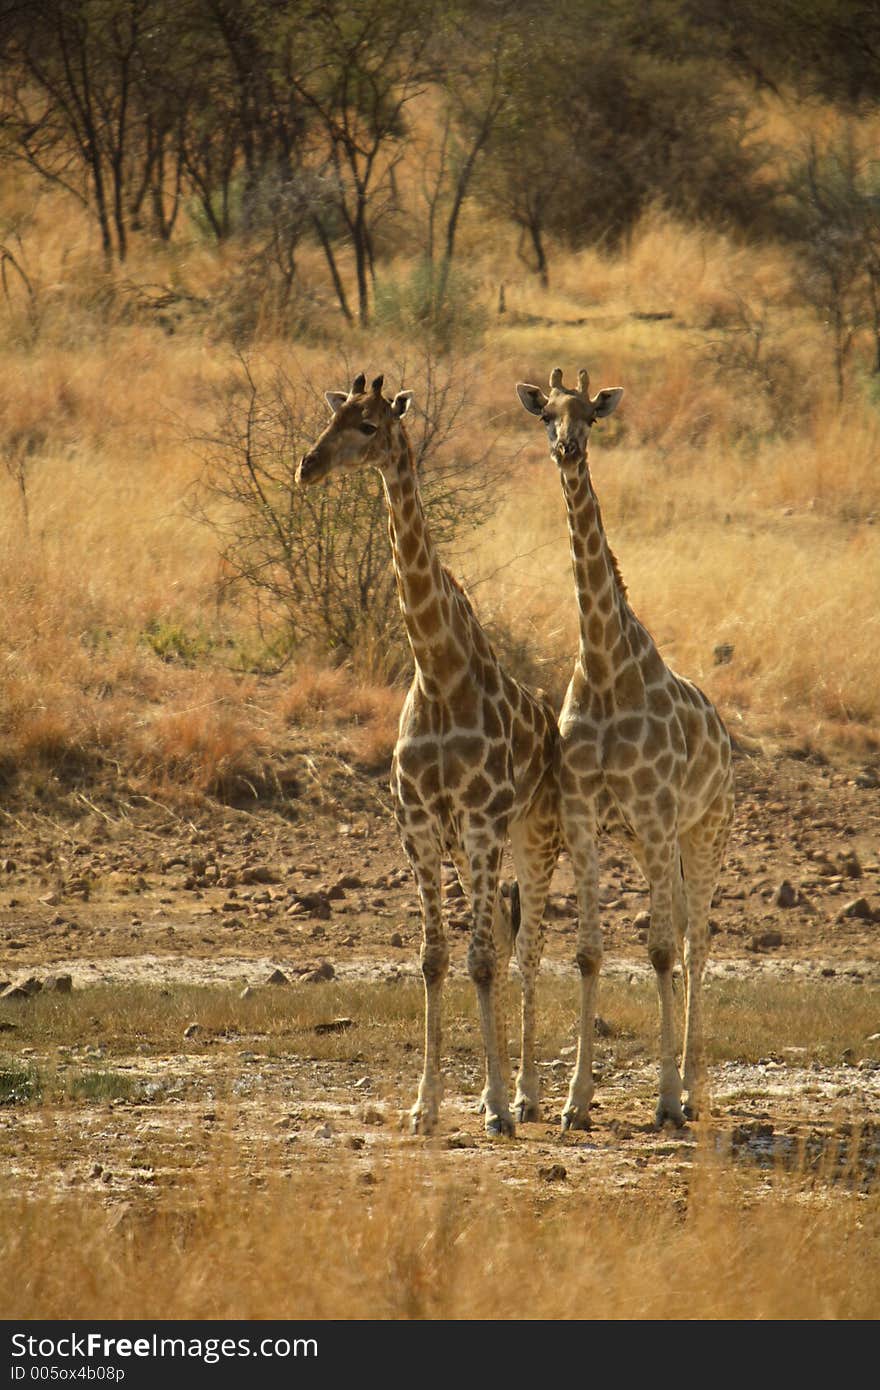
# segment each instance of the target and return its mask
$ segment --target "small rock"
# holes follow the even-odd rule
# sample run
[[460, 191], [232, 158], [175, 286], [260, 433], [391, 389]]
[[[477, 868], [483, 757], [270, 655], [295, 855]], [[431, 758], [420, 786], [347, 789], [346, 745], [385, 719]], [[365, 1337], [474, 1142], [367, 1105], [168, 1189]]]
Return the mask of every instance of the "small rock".
[[328, 961], [324, 961], [316, 969], [305, 975], [305, 981], [311, 983], [318, 983], [332, 980], [335, 976], [335, 970], [332, 964]]
[[374, 1175], [371, 1171], [366, 1171], [358, 1176], [358, 1181], [361, 1185], [368, 1186], [374, 1186], [376, 1183], [376, 1179]]
[[389, 945], [394, 948], [402, 948], [404, 944], [403, 939], [400, 933], [396, 931], [391, 935]]
[[362, 1112], [362, 1122], [369, 1125], [383, 1125], [385, 1122], [385, 1116], [382, 1111], [373, 1106], [367, 1105]]
[[346, 1031], [354, 1026], [354, 1020], [348, 1017], [341, 1017], [322, 1022], [315, 1025], [313, 1031], [319, 1035], [341, 1033]]
[[265, 983], [271, 985], [284, 985], [289, 983], [288, 976], [279, 968], [275, 968], [266, 979]]
[[45, 990], [64, 994], [72, 992], [73, 984], [71, 974], [66, 974], [52, 975], [47, 976], [42, 986]]
[[193, 1038], [201, 1031], [200, 1027], [197, 1023], [193, 1022], [186, 1027], [182, 1036], [186, 1039]]
[[874, 766], [866, 766], [855, 778], [855, 785], [862, 789], [875, 789], [880, 787], [880, 773]]
[[787, 879], [782, 881], [776, 890], [773, 897], [773, 905], [782, 908], [792, 908], [797, 904], [798, 898], [798, 891]]
[[846, 918], [870, 921], [874, 921], [874, 913], [867, 898], [860, 897], [846, 904], [839, 915], [840, 918]]
[[649, 930], [651, 921], [651, 916], [650, 912], [646, 910], [641, 910], [635, 917], [633, 921], [633, 928], [637, 931], [645, 931]]
[[734, 654], [735, 649], [733, 644], [729, 643], [720, 643], [715, 646], [713, 650], [713, 661], [716, 666], [730, 663]]
[[844, 876], [855, 879], [860, 879], [863, 875], [862, 867], [857, 854], [854, 850], [838, 853], [837, 858]]
[[293, 894], [290, 911], [298, 912], [316, 917], [321, 920], [328, 920], [332, 914], [330, 901], [325, 893], [319, 892], [305, 894]]
[[245, 999], [252, 998], [256, 991], [249, 985], [245, 985], [239, 995], [239, 999]]
[[542, 1180], [548, 1182], [555, 1182], [564, 1181], [567, 1177], [567, 1170], [561, 1163], [555, 1163], [548, 1166], [539, 1167], [537, 1171], [538, 1177]]
[[239, 876], [241, 884], [275, 884], [281, 882], [281, 874], [264, 865], [254, 865], [243, 868], [240, 872]]
[[365, 1141], [363, 1137], [359, 1136], [349, 1136], [346, 1142], [346, 1146], [353, 1151], [361, 1151], [365, 1146]]
[[777, 931], [768, 931], [761, 934], [757, 934], [752, 937], [748, 948], [756, 952], [775, 948], [781, 946], [783, 942], [782, 934]]
[[594, 1021], [594, 1031], [597, 1037], [606, 1038], [613, 1036], [614, 1031], [612, 1026], [604, 1019], [596, 1014]]
[[[32, 975], [14, 982], [5, 993], [6, 997], [10, 997], [11, 991], [21, 991], [27, 997], [31, 997], [42, 991], [43, 985], [42, 981], [37, 977]], [[18, 994], [13, 997], [20, 997]]]
[[357, 875], [351, 874], [347, 874], [340, 878], [335, 886], [344, 890], [356, 889], [363, 886], [363, 881]]
[[474, 1149], [478, 1146], [476, 1141], [472, 1136], [462, 1133], [450, 1135], [446, 1141], [446, 1149], [453, 1149], [462, 1150], [469, 1149]]
[[328, 1121], [315, 1127], [312, 1133], [314, 1138], [326, 1140], [333, 1138], [335, 1131], [331, 1123]]

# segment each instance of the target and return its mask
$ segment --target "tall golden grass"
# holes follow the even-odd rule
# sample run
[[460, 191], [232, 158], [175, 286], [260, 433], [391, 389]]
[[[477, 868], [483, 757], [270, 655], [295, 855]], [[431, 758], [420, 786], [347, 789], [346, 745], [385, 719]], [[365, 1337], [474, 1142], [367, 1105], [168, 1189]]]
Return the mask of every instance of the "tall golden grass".
[[47, 1201], [4, 1202], [4, 1256], [0, 1281], [8, 1318], [481, 1319], [864, 1319], [878, 1316], [876, 1253], [880, 1213], [876, 1197], [860, 1198], [846, 1191], [817, 1193], [782, 1173], [767, 1175], [758, 1199], [741, 1177], [706, 1154], [699, 1156], [686, 1200], [663, 1192], [567, 1197], [559, 1184], [512, 1188], [480, 1164], [440, 1178], [430, 1155], [412, 1153], [373, 1172], [368, 1185], [353, 1163], [319, 1171], [284, 1170], [285, 1158], [277, 1154], [279, 1175], [261, 1192], [247, 1182], [245, 1155], [224, 1153], [221, 1142], [209, 1176], [197, 1175], [174, 1201], [119, 1213], [84, 1195], [67, 1196]]
[[[592, 445], [592, 465], [610, 535], [638, 610], [676, 668], [702, 681], [730, 719], [755, 733], [798, 734], [872, 747], [880, 709], [876, 671], [880, 422], [867, 338], [856, 343], [845, 405], [837, 410], [826, 331], [795, 296], [792, 257], [781, 248], [744, 246], [723, 233], [680, 224], [659, 208], [650, 211], [619, 255], [552, 248], [550, 291], [542, 291], [516, 256], [514, 230], [467, 206], [459, 243], [475, 298], [486, 306], [487, 328], [479, 341], [457, 344], [457, 367], [472, 399], [467, 431], [490, 435], [510, 458], [510, 482], [494, 518], [461, 556], [451, 555], [514, 667], [562, 693], [577, 631], [562, 502], [539, 432], [519, 408], [512, 391], [518, 379], [545, 380], [552, 366], [589, 367], [595, 385], [622, 384], [624, 407]], [[251, 667], [258, 642], [250, 608], [218, 605], [218, 563], [213, 538], [188, 506], [201, 465], [196, 438], [210, 433], [238, 377], [223, 294], [248, 253], [232, 245], [217, 251], [191, 234], [169, 249], [137, 244], [123, 276], [100, 270], [93, 227], [56, 195], [10, 180], [0, 211], [20, 232], [17, 252], [34, 294], [13, 276], [0, 310], [0, 422], [5, 468], [0, 471], [0, 579], [6, 599], [0, 617], [0, 731], [10, 767], [96, 750], [161, 787], [165, 774], [205, 792], [222, 784], [227, 761], [253, 766], [255, 739], [246, 732], [251, 691], [236, 672]], [[345, 332], [329, 298], [317, 296], [308, 331], [294, 343], [276, 336], [270, 315], [251, 343], [255, 363], [277, 364], [320, 389], [341, 385], [352, 363], [380, 371], [408, 348], [393, 327]], [[367, 761], [381, 758], [392, 736], [395, 700], [355, 674], [341, 683]], [[830, 131], [834, 114], [769, 98], [756, 107], [756, 125], [794, 152], [813, 126]], [[293, 720], [313, 724], [324, 676], [306, 673], [313, 655], [277, 679], [278, 729]], [[157, 655], [150, 631], [180, 629], [202, 654], [188, 666]], [[144, 306], [143, 288], [159, 285], [186, 293], [173, 331]], [[401, 197], [416, 200], [418, 139], [400, 173]], [[415, 260], [404, 249], [381, 269], [385, 279], [406, 278]], [[323, 273], [313, 247], [300, 258], [304, 281]], [[714, 668], [713, 649], [732, 642], [733, 662]], [[493, 314], [500, 280], [506, 285], [507, 313]], [[271, 756], [275, 734], [259, 735], [262, 751]]]

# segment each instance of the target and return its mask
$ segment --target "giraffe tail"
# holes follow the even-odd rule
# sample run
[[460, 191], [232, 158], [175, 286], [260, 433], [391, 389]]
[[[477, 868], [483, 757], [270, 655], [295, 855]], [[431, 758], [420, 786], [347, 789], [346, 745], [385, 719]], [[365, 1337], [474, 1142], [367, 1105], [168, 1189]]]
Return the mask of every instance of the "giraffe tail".
[[521, 902], [519, 886], [517, 881], [514, 879], [510, 886], [509, 895], [509, 909], [512, 938], [515, 942], [521, 923]]

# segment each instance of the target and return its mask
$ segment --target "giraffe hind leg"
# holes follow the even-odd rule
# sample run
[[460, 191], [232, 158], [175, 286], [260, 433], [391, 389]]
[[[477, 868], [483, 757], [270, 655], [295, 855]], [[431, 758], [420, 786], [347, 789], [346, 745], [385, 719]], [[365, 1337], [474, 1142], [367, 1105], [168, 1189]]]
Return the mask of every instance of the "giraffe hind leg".
[[726, 797], [719, 807], [711, 809], [700, 823], [682, 836], [682, 856], [687, 907], [687, 924], [684, 948], [685, 1004], [685, 1028], [683, 1057], [684, 1111], [688, 1119], [697, 1119], [705, 1100], [705, 1057], [702, 983], [709, 952], [708, 914], [722, 864], [732, 818], [732, 805]]
[[540, 1117], [539, 1082], [536, 1064], [536, 1032], [537, 984], [544, 944], [544, 911], [550, 883], [559, 853], [559, 838], [552, 801], [545, 805], [539, 802], [528, 817], [511, 827], [511, 847], [517, 878], [511, 898], [511, 920], [521, 978], [521, 1036], [520, 1065], [516, 1080], [514, 1115], [518, 1122], [537, 1121]]

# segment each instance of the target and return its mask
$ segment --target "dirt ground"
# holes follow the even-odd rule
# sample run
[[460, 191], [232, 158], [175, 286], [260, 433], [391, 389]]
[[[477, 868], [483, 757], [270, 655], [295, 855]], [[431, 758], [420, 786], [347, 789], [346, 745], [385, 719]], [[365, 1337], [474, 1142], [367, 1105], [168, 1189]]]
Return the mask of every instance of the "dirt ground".
[[[282, 810], [203, 808], [192, 814], [149, 803], [101, 801], [60, 789], [51, 813], [7, 814], [0, 870], [0, 982], [70, 974], [73, 991], [108, 982], [262, 985], [279, 968], [293, 985], [322, 966], [340, 982], [418, 977], [419, 917], [415, 893], [389, 814], [384, 777], [359, 772], [328, 750], [300, 754], [296, 797]], [[415, 1029], [403, 1069], [350, 1047], [335, 1057], [266, 1054], [257, 1039], [233, 1035], [207, 1051], [195, 1035], [166, 1057], [114, 1054], [111, 1065], [137, 1082], [137, 1096], [89, 1106], [0, 1108], [0, 1147], [18, 1190], [81, 1185], [98, 1189], [108, 1202], [142, 1200], [178, 1182], [182, 1169], [209, 1165], [220, 1129], [233, 1138], [248, 1181], [261, 1182], [269, 1165], [322, 1164], [332, 1154], [370, 1183], [390, 1155], [427, 1144], [406, 1134], [400, 1113], [415, 1098], [421, 1033]], [[797, 751], [737, 759], [738, 810], [730, 853], [712, 912], [712, 974], [765, 973], [863, 985], [874, 992], [880, 984], [880, 780], [875, 766], [843, 766]], [[650, 1127], [657, 1071], [653, 1054], [602, 1078], [592, 1132], [562, 1137], [557, 1122], [571, 1067], [570, 1054], [542, 1060], [544, 1121], [521, 1127], [516, 1144], [486, 1141], [472, 1101], [481, 1083], [474, 1050], [450, 1058], [441, 1134], [428, 1142], [447, 1166], [490, 1164], [514, 1185], [533, 1181], [573, 1195], [599, 1173], [611, 1186], [684, 1185], [703, 1126], [658, 1133]], [[820, 1157], [843, 1124], [862, 1129], [863, 1175], [871, 1178], [880, 1161], [880, 1063], [841, 1058], [839, 1065], [824, 1065], [782, 1050], [756, 1064], [726, 1063], [712, 1070], [713, 1116], [723, 1123], [714, 1141], [760, 1165], [807, 1150]], [[602, 851], [607, 974], [646, 975], [646, 894], [638, 870], [609, 841]], [[544, 969], [573, 974], [575, 911], [570, 865], [563, 858], [552, 886]], [[20, 1061], [46, 1061], [16, 1039], [27, 999], [0, 999], [0, 1053]], [[450, 877], [448, 895], [454, 973], [463, 973], [469, 921]], [[103, 1054], [85, 1039], [53, 1065], [93, 1062]]]

